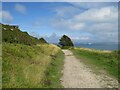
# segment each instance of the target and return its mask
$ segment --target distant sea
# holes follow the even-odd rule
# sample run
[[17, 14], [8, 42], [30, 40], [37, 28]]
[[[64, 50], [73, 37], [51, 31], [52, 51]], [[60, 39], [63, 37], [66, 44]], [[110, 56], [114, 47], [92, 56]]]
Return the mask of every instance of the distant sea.
[[116, 43], [94, 43], [92, 44], [75, 44], [76, 47], [91, 48], [93, 49], [104, 50], [118, 50], [118, 44]]

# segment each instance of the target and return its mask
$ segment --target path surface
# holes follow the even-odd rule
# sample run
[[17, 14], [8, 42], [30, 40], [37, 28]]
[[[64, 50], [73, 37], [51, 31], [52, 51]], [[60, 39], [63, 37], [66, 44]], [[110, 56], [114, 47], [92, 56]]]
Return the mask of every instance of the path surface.
[[81, 61], [75, 58], [70, 50], [63, 50], [63, 51], [65, 55], [64, 67], [63, 71], [63, 75], [61, 79], [61, 82], [65, 89], [66, 88], [106, 88], [104, 87], [110, 88], [115, 87], [117, 88], [118, 83], [116, 82], [118, 81], [105, 75], [99, 76], [93, 73], [92, 70], [91, 70], [82, 63], [80, 62]]

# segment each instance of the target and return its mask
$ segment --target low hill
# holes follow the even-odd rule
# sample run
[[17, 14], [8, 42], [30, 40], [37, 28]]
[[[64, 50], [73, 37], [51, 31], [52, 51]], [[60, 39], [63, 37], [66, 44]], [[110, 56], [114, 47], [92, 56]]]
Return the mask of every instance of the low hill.
[[46, 40], [42, 38], [38, 39], [29, 35], [27, 32], [22, 32], [19, 28], [18, 26], [14, 26], [10, 25], [1, 24], [2, 26], [2, 40], [3, 42], [14, 43], [23, 44], [28, 45], [32, 45], [44, 43], [48, 43], [45, 41]]

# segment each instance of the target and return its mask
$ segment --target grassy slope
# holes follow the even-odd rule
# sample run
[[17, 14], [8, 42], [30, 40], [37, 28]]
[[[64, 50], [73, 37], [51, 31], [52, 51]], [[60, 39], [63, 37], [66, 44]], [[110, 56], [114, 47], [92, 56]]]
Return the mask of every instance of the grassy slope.
[[87, 65], [91, 66], [91, 68], [95, 70], [96, 73], [99, 73], [99, 71], [103, 71], [103, 70], [107, 72], [107, 74], [108, 72], [110, 76], [111, 75], [117, 78], [118, 78], [118, 53], [116, 52], [105, 52], [98, 50], [93, 50], [85, 49], [75, 48], [77, 49], [72, 49], [72, 51], [77, 58], [83, 58], [81, 61]]
[[[3, 61], [2, 59], [3, 69], [3, 88], [35, 88], [46, 87], [50, 86], [50, 85], [55, 87], [60, 86], [59, 77], [60, 79], [60, 74], [58, 74], [62, 67], [61, 62], [62, 64], [63, 58], [63, 54], [59, 48], [53, 45], [46, 45], [48, 44], [34, 46], [30, 46], [19, 44], [15, 44], [3, 43]], [[45, 86], [46, 77], [47, 78], [49, 78], [50, 82], [51, 83]], [[54, 78], [52, 78], [53, 73], [55, 75], [57, 76]], [[55, 71], [49, 71], [47, 70], [48, 68], [53, 70]], [[55, 66], [51, 65], [51, 63], [55, 63]], [[50, 73], [50, 75], [46, 75], [46, 73]], [[53, 82], [58, 82], [55, 84], [51, 82]], [[53, 60], [53, 56], [55, 57]], [[56, 70], [54, 69], [57, 68]], [[61, 56], [62, 58], [60, 58]], [[59, 62], [60, 64], [58, 64]], [[57, 71], [58, 69], [59, 71]]]
[[0, 44], [0, 90], [2, 87], [2, 44]]
[[2, 32], [2, 36], [1, 34], [2, 38], [1, 37], [2, 41], [2, 42], [15, 43], [29, 45], [34, 45], [38, 44], [47, 43], [44, 38], [42, 38], [38, 39], [32, 36], [31, 36], [26, 32], [21, 31], [19, 28], [14, 28], [14, 27], [10, 25], [6, 25], [2, 24], [2, 31], [1, 29]]

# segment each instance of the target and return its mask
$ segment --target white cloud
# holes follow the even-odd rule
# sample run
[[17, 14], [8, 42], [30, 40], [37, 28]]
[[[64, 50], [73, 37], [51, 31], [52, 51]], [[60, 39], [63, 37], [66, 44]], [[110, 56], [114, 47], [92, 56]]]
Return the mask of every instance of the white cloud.
[[49, 36], [44, 36], [45, 40], [50, 43], [58, 43], [60, 38], [59, 35], [58, 37], [56, 33], [54, 33]]
[[77, 22], [72, 20], [73, 19], [66, 19], [56, 18], [58, 19], [54, 19], [52, 22], [54, 23], [51, 23], [53, 27], [57, 28], [55, 29], [64, 30], [80, 30], [84, 28], [85, 27], [85, 23], [81, 22]]
[[85, 24], [83, 23], [71, 23], [70, 29], [73, 30], [79, 30], [85, 27]]
[[117, 22], [115, 23], [111, 23], [107, 22], [109, 23], [98, 23], [91, 25], [92, 26], [88, 28], [88, 31], [93, 32], [98, 32], [96, 33], [103, 32], [113, 32], [111, 33], [119, 31], [118, 30], [118, 23]]
[[20, 4], [16, 4], [15, 6], [15, 10], [23, 14], [27, 13], [26, 12], [26, 7]]
[[117, 6], [118, 3], [116, 2], [71, 2], [69, 3], [76, 7], [88, 9], [93, 8], [101, 8], [111, 6]]
[[92, 37], [89, 35], [84, 35], [80, 34], [79, 36], [77, 35], [69, 35], [69, 36], [72, 40], [74, 44], [79, 43], [87, 43], [92, 42]]
[[1, 11], [0, 12], [0, 21], [2, 21], [2, 20], [6, 22], [10, 22], [14, 19], [13, 18], [9, 11], [3, 11], [5, 10]]
[[[84, 11], [84, 12], [77, 13], [76, 15], [75, 11], [71, 17], [66, 19], [67, 18], [61, 18], [65, 16], [64, 12], [66, 13], [68, 13], [67, 16], [68, 14], [69, 16], [69, 10], [68, 12], [66, 11], [68, 10], [64, 11], [64, 9], [61, 9], [62, 15], [61, 13], [62, 17], [59, 17], [59, 16], [57, 12], [58, 17], [53, 20], [52, 22], [52, 26], [56, 29], [66, 31], [73, 34], [76, 32], [80, 33], [80, 34], [84, 33], [88, 33], [92, 35], [93, 36], [88, 38], [87, 36], [86, 36], [82, 38], [81, 36], [77, 35], [77, 37], [72, 37], [73, 40], [77, 42], [82, 41], [86, 41], [88, 40], [92, 42], [92, 41], [101, 42], [117, 42], [118, 38], [117, 40], [118, 34], [118, 7], [112, 6], [105, 6], [107, 7], [93, 8], [89, 8], [89, 9]], [[72, 11], [71, 12], [72, 14]]]
[[55, 8], [54, 9], [55, 13], [56, 11], [57, 16], [64, 17], [64, 18], [68, 18], [72, 16], [81, 12], [82, 12], [82, 10], [78, 8], [71, 6], [63, 6]]
[[95, 38], [99, 40], [99, 42], [118, 42], [118, 23], [117, 22], [115, 23], [98, 23], [94, 24], [89, 27], [85, 28], [87, 29], [87, 32], [91, 33]]
[[[117, 8], [112, 6], [113, 7], [106, 7], [98, 9], [95, 8], [94, 10], [94, 8], [87, 10], [82, 13], [76, 14], [72, 16], [71, 17], [71, 18], [66, 19], [59, 17], [55, 18], [52, 22], [55, 22], [53, 23], [54, 25], [52, 26], [57, 27], [61, 29], [65, 29], [64, 28], [67, 30], [80, 30], [84, 28], [86, 26], [87, 28], [86, 24], [91, 23], [91, 24], [94, 23], [110, 23], [117, 22], [118, 17], [118, 13]], [[64, 13], [64, 11], [61, 10], [60, 13], [62, 12], [62, 17], [64, 15], [63, 11]], [[66, 14], [67, 12], [67, 11], [65, 12]], [[57, 14], [58, 16], [58, 13]], [[69, 13], [68, 14], [69, 16]]]
[[38, 33], [34, 32], [29, 32], [29, 36], [30, 35], [34, 37], [40, 38], [40, 35]]
[[86, 11], [81, 14], [77, 14], [79, 15], [74, 16], [74, 19], [81, 21], [87, 21], [91, 22], [89, 21], [94, 22], [111, 22], [115, 21], [116, 22], [117, 21], [118, 13], [117, 8], [112, 6], [113, 7], [106, 7], [98, 9], [95, 8], [91, 9], [90, 9]]
[[87, 36], [78, 36], [80, 37], [76, 36], [78, 37], [72, 37], [72, 40], [76, 41], [79, 40], [89, 40], [91, 38]]

